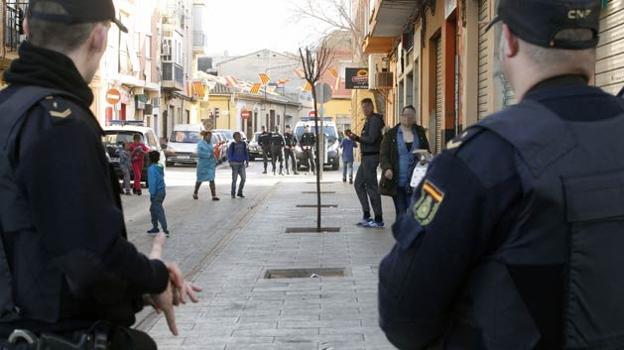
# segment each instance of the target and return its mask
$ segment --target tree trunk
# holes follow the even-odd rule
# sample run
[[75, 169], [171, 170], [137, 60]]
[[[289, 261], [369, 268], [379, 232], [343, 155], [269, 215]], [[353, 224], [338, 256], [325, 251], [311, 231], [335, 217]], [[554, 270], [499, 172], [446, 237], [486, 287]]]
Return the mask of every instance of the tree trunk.
[[316, 169], [316, 178], [317, 200], [317, 232], [321, 232], [321, 182], [320, 173], [321, 175], [320, 167], [323, 165], [319, 163], [320, 155], [320, 139], [319, 120], [316, 90], [315, 86], [313, 85], [312, 93], [314, 106], [315, 116], [316, 151], [315, 163]]

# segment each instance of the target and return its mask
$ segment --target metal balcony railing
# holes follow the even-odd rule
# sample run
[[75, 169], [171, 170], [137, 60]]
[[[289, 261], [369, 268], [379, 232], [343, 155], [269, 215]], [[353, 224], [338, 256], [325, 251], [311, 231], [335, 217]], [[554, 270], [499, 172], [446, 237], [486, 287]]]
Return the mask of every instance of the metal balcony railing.
[[174, 83], [177, 88], [182, 89], [184, 86], [184, 68], [180, 65], [176, 63], [168, 62], [162, 62], [162, 79], [163, 83]]
[[6, 51], [10, 52], [12, 51], [16, 51], [23, 38], [24, 31], [23, 30], [23, 20], [24, 20], [28, 3], [27, 1], [13, 1], [9, 0], [4, 3], [6, 3], [4, 19], [4, 44]]

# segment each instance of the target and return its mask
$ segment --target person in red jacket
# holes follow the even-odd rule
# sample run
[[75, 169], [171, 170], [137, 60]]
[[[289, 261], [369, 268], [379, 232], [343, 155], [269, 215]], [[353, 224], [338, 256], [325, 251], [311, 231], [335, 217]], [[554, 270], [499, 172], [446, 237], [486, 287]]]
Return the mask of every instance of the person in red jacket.
[[135, 134], [133, 138], [133, 142], [130, 146], [130, 150], [133, 170], [134, 176], [133, 193], [138, 195], [142, 195], [141, 184], [142, 173], [144, 166], [145, 160], [145, 156], [150, 150], [142, 141], [140, 134]]

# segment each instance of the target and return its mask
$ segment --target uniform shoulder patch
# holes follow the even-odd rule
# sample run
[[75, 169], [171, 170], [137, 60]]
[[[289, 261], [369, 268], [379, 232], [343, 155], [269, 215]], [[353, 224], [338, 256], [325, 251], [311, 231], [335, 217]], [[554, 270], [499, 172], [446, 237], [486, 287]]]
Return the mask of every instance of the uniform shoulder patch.
[[62, 99], [58, 98], [54, 96], [49, 96], [41, 101], [41, 104], [47, 111], [52, 118], [58, 120], [64, 120], [72, 115], [72, 110], [70, 104]]
[[425, 180], [421, 191], [421, 195], [418, 201], [414, 204], [413, 211], [414, 219], [418, 221], [422, 227], [429, 225], [435, 218], [440, 206], [444, 200], [445, 194], [440, 188], [428, 180]]
[[446, 146], [446, 150], [456, 153], [459, 149], [472, 139], [483, 131], [483, 129], [478, 127], [471, 127], [463, 132], [458, 136], [452, 140], [448, 142]]

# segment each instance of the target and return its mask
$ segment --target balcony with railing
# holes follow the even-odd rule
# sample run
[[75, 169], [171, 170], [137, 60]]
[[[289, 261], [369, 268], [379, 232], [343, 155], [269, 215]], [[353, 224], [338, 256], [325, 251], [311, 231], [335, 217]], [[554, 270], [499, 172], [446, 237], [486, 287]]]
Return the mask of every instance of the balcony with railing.
[[199, 54], [206, 54], [207, 37], [206, 33], [203, 31], [193, 31], [193, 49], [194, 53]]
[[3, 37], [4, 53], [7, 54], [16, 53], [20, 44], [24, 38], [23, 21], [26, 13], [26, 9], [28, 5], [28, 1], [9, 1], [11, 0], [5, 2], [6, 6], [3, 10], [5, 11], [3, 29]]
[[184, 68], [180, 65], [176, 63], [170, 62], [162, 62], [162, 86], [164, 89], [177, 90], [181, 91], [184, 90]]

